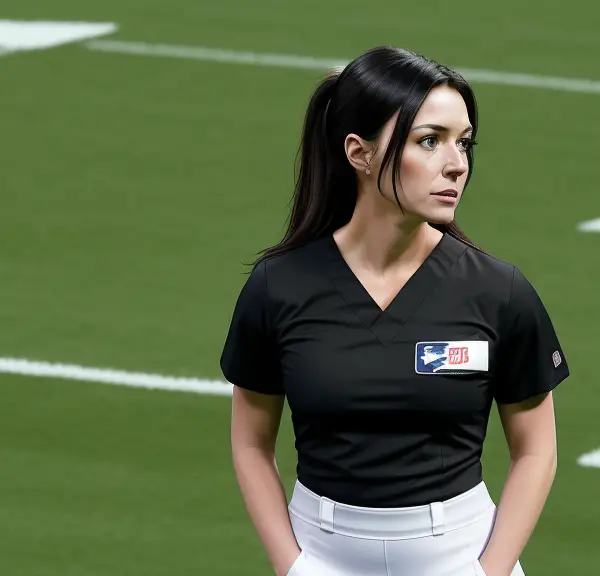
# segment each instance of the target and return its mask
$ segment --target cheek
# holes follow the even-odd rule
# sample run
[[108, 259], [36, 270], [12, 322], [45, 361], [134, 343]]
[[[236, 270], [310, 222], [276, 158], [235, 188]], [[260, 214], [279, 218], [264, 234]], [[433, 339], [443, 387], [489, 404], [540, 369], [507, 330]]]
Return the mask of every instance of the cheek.
[[417, 193], [423, 188], [428, 188], [438, 171], [434, 157], [415, 153], [405, 153], [401, 161], [399, 182], [403, 190], [406, 194]]

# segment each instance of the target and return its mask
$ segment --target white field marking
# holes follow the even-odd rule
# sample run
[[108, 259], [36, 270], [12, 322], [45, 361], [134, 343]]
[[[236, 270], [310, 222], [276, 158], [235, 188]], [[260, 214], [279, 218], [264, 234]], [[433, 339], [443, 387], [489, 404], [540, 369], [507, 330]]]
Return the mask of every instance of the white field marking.
[[582, 232], [600, 232], [600, 218], [595, 219], [587, 221], [580, 223], [577, 227], [578, 230]]
[[[231, 396], [233, 387], [230, 383], [214, 380], [208, 380], [193, 378], [172, 377], [163, 375], [133, 372], [111, 369], [85, 367], [78, 365], [52, 363], [14, 358], [0, 358], [0, 373], [4, 373], [37, 377], [42, 377], [117, 385], [128, 387], [197, 393], [208, 395]], [[578, 464], [585, 467], [595, 467], [600, 468], [600, 449], [583, 455], [577, 460]]]
[[159, 44], [151, 44], [138, 42], [118, 41], [90, 41], [85, 44], [87, 48], [96, 51], [146, 56], [153, 56], [214, 62], [251, 65], [259, 66], [321, 70], [339, 66], [345, 66], [347, 62], [340, 60], [323, 59], [293, 55], [273, 54], [235, 51], [202, 47]]
[[233, 385], [221, 381], [176, 377], [154, 374], [130, 372], [112, 369], [86, 367], [75, 365], [52, 363], [13, 358], [0, 358], [0, 373], [8, 373], [12, 374], [100, 383], [141, 388], [188, 392], [212, 395], [231, 396]]
[[580, 466], [587, 467], [591, 467], [600, 468], [600, 448], [594, 451], [584, 454], [578, 458], [577, 462]]
[[[347, 65], [347, 61], [290, 55], [234, 51], [230, 50], [213, 48], [124, 41], [100, 40], [92, 40], [85, 44], [89, 50], [122, 54], [174, 58], [247, 65], [318, 70], [323, 70]], [[514, 73], [477, 69], [460, 68], [456, 69], [469, 80], [476, 83], [528, 87], [570, 92], [600, 94], [600, 81], [586, 79], [566, 78], [527, 74]]]
[[0, 56], [16, 52], [47, 49], [57, 46], [89, 39], [111, 34], [117, 31], [117, 25], [113, 23], [99, 23], [56, 21], [34, 21], [0, 20]]

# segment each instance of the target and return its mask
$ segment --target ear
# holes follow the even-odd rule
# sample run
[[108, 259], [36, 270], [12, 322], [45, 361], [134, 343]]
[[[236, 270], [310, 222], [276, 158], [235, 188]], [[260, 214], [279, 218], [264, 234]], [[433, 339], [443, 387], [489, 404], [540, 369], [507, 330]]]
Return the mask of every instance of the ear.
[[344, 145], [346, 155], [351, 165], [359, 172], [363, 172], [368, 168], [374, 153], [372, 145], [355, 134], [350, 134], [346, 137]]

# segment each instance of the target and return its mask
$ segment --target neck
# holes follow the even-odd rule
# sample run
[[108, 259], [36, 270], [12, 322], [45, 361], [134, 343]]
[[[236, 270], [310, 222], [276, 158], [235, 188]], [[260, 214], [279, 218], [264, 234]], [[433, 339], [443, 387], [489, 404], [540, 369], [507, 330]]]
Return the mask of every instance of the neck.
[[411, 266], [416, 263], [417, 267], [425, 259], [441, 238], [442, 233], [422, 221], [410, 221], [406, 218], [399, 222], [396, 214], [391, 214], [377, 216], [372, 214], [362, 214], [356, 211], [349, 223], [335, 232], [334, 237], [341, 250], [351, 259], [355, 262], [377, 274], [385, 274], [407, 265]]

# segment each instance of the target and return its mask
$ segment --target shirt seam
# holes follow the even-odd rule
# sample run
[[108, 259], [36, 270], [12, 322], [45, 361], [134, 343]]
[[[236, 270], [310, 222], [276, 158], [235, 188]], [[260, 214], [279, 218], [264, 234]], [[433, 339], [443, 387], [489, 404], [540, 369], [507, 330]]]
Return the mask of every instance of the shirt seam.
[[450, 273], [462, 259], [468, 251], [468, 246], [464, 250], [454, 262], [434, 284], [423, 298], [418, 304], [405, 318], [403, 323], [398, 328], [392, 337], [389, 345], [393, 344], [397, 337], [420, 307], [424, 304], [433, 292], [437, 289], [439, 285]]
[[368, 326], [356, 312], [346, 299], [335, 286], [327, 274], [324, 274], [324, 276], [334, 292], [344, 303], [347, 308], [367, 330], [381, 343], [384, 348], [387, 347], [385, 344], [372, 329], [372, 326]]
[[[516, 267], [512, 265], [512, 274], [509, 293], [506, 303], [506, 312], [501, 315], [501, 323], [499, 329], [499, 353], [502, 354], [506, 345], [507, 340], [509, 336], [507, 331], [508, 327], [510, 312], [514, 290], [514, 284], [516, 273]], [[496, 397], [498, 388], [503, 383], [499, 381], [498, 364], [500, 359], [500, 355], [496, 360], [496, 367], [495, 372], [492, 377], [493, 387], [493, 396]]]
[[445, 485], [445, 468], [444, 453], [444, 449], [443, 444], [440, 443], [440, 449], [441, 469], [442, 485]]
[[264, 273], [265, 294], [266, 298], [265, 307], [266, 307], [267, 325], [268, 332], [271, 337], [272, 334], [272, 329], [271, 312], [269, 304], [270, 300], [268, 284], [267, 269], [267, 263], [266, 259], [263, 263]]
[[[267, 269], [268, 260], [264, 260], [262, 263], [263, 267], [264, 282], [265, 288], [265, 300], [264, 305], [266, 309], [266, 319], [268, 338], [270, 344], [273, 348], [273, 353], [276, 357], [276, 359], [279, 363], [279, 358], [277, 358], [278, 349], [277, 342], [273, 328], [271, 314], [271, 305], [270, 307], [271, 299], [269, 293]], [[272, 393], [276, 395], [285, 395], [285, 390], [282, 390], [283, 386], [283, 382], [281, 380], [281, 375], [279, 372], [277, 375], [278, 380], [277, 384], [279, 389]]]
[[514, 289], [514, 284], [516, 272], [516, 268], [514, 265], [512, 268], [512, 275], [510, 289], [507, 303], [506, 308], [506, 314], [503, 319], [502, 332], [504, 333], [509, 319], [509, 315], [513, 297]]

